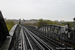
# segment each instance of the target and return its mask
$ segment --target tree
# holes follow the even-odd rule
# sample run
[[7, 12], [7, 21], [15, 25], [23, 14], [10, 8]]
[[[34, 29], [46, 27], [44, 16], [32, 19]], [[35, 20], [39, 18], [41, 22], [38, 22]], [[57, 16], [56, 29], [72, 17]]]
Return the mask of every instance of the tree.
[[64, 24], [60, 24], [56, 22], [49, 20], [38, 19], [40, 20], [37, 22], [37, 26], [39, 27], [45, 25], [62, 25]]
[[11, 30], [11, 28], [15, 25], [14, 21], [6, 21], [6, 24], [9, 31]]
[[37, 21], [37, 26], [47, 25], [46, 24], [48, 23], [42, 19], [39, 19], [38, 23]]

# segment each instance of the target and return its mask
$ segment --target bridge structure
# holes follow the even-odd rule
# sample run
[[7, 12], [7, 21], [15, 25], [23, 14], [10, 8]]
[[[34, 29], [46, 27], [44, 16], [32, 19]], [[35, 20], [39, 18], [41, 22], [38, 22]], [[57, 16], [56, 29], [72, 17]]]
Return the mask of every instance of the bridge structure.
[[75, 31], [73, 30], [70, 31], [66, 30], [65, 26], [53, 25], [44, 25], [39, 27], [30, 25], [28, 26], [26, 26], [22, 24], [19, 22], [19, 24], [14, 25], [10, 31], [9, 32], [6, 26], [6, 24], [2, 15], [1, 10], [0, 12], [0, 50], [64, 50], [68, 49], [71, 50], [75, 50], [75, 42], [74, 44], [75, 40]]

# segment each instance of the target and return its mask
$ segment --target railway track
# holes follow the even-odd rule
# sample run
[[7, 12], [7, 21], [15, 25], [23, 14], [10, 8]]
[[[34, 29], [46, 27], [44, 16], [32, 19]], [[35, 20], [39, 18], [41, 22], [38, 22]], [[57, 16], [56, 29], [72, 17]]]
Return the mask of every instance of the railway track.
[[33, 33], [29, 31], [29, 30], [25, 28], [26, 31], [30, 33], [30, 35], [31, 35], [41, 44], [44, 49], [45, 50], [52, 50], [54, 49], [50, 47], [52, 46], [50, 46], [37, 36]]
[[21, 31], [23, 39], [22, 50], [53, 50], [50, 46], [40, 39], [35, 35], [32, 34], [34, 33], [32, 33], [26, 28], [22, 26]]
[[[60, 48], [60, 49], [67, 49], [70, 48], [73, 49], [73, 47], [70, 46], [63, 45], [63, 43], [56, 41], [55, 40], [44, 35], [43, 34], [33, 29], [30, 29], [27, 27], [29, 30], [45, 41], [46, 43], [50, 44], [50, 46], [52, 46], [53, 48], [58, 49]], [[50, 43], [51, 43], [51, 44]]]
[[22, 25], [21, 27], [21, 31], [20, 31], [22, 38], [21, 45], [21, 49], [19, 50], [56, 50], [65, 49], [69, 46], [63, 45], [57, 41], [55, 41], [55, 40], [48, 37], [44, 35], [37, 31], [35, 31], [35, 30]]

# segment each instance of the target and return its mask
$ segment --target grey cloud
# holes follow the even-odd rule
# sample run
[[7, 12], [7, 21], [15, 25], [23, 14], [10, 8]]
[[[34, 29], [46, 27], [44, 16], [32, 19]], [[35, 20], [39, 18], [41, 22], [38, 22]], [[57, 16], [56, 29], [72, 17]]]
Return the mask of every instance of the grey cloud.
[[22, 18], [29, 19], [33, 19], [31, 18], [37, 19], [41, 18], [46, 19], [57, 20], [61, 20], [72, 21], [72, 19], [75, 15], [75, 9], [74, 11], [75, 7], [75, 0], [1, 0], [0, 3], [0, 8], [3, 13], [3, 15], [7, 18], [11, 18], [20, 19], [18, 18], [24, 19]]

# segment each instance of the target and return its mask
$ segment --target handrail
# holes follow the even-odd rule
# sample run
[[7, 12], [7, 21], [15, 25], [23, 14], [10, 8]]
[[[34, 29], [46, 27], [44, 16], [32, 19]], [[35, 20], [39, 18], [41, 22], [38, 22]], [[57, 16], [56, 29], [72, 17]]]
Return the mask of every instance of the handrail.
[[0, 49], [1, 50], [10, 50], [12, 46], [13, 36], [14, 33], [16, 28], [18, 25], [16, 25], [18, 24], [14, 25], [9, 33], [10, 33], [10, 36], [7, 36], [6, 39], [3, 44], [1, 48]]

